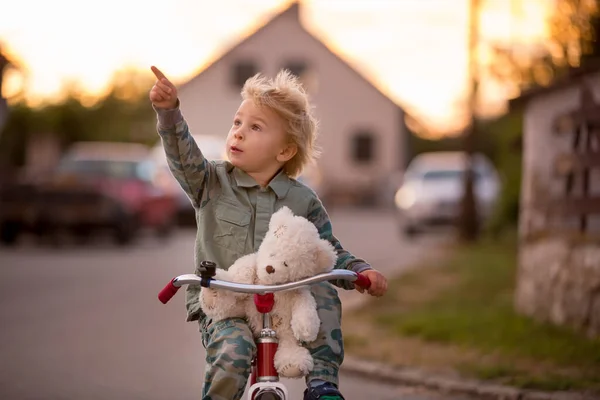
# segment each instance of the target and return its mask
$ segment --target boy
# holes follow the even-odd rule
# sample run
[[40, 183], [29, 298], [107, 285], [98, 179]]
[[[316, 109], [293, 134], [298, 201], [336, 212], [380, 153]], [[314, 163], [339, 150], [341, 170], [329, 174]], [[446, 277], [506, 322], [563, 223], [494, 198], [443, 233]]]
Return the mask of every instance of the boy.
[[[387, 289], [387, 280], [363, 260], [356, 258], [344, 249], [333, 235], [328, 215], [314, 192], [294, 179], [316, 155], [315, 143], [317, 123], [312, 114], [306, 93], [293, 75], [286, 71], [281, 71], [273, 81], [258, 75], [249, 79], [242, 90], [242, 102], [234, 117], [227, 139], [227, 161], [207, 161], [191, 136], [180, 110], [176, 87], [155, 67], [151, 67], [157, 79], [149, 95], [158, 118], [157, 129], [163, 143], [170, 169], [190, 199], [196, 211], [197, 233], [195, 256], [196, 264], [203, 260], [215, 261], [220, 268], [228, 268], [238, 258], [257, 250], [266, 232], [271, 215], [282, 206], [288, 206], [294, 213], [305, 217], [315, 224], [321, 236], [331, 241], [339, 254], [335, 268], [345, 268], [365, 274], [372, 282], [369, 294], [380, 297]], [[244, 392], [250, 370], [250, 363], [256, 348], [252, 334], [245, 320], [237, 318], [212, 323], [204, 318], [199, 306], [198, 289], [189, 287], [185, 295], [189, 321], [198, 319], [206, 352], [207, 367], [203, 389], [203, 399], [240, 399]], [[338, 390], [338, 370], [343, 358], [343, 343], [341, 335], [341, 305], [336, 290], [328, 283], [312, 286], [322, 324], [317, 340], [306, 345], [314, 358], [314, 368], [307, 378], [307, 388], [304, 394], [304, 400], [331, 399], [344, 399]], [[348, 290], [355, 286], [344, 281], [335, 283]]]

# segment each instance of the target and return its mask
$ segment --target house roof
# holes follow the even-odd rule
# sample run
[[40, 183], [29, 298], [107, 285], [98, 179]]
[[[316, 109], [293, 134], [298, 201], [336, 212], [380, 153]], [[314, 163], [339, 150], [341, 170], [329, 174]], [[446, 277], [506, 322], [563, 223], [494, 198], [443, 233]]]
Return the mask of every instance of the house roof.
[[509, 107], [512, 109], [521, 107], [534, 98], [538, 96], [543, 95], [574, 85], [579, 85], [585, 81], [590, 75], [600, 73], [600, 60], [591, 62], [584, 66], [571, 70], [562, 77], [558, 79], [549, 86], [532, 88], [523, 92], [519, 97], [509, 100]]
[[229, 54], [233, 52], [253, 36], [264, 30], [275, 21], [281, 18], [292, 16], [300, 22], [301, 29], [311, 38], [320, 45], [324, 47], [356, 76], [360, 79], [368, 83], [370, 87], [394, 105], [406, 113], [406, 107], [393, 100], [371, 81], [350, 65], [347, 61], [305, 28], [300, 19], [300, 0], [295, 0], [285, 9], [273, 17], [264, 24], [248, 34], [234, 45], [225, 51], [214, 61], [206, 66], [197, 74], [186, 82], [181, 85], [181, 87], [187, 86], [203, 73], [208, 70], [215, 67]]

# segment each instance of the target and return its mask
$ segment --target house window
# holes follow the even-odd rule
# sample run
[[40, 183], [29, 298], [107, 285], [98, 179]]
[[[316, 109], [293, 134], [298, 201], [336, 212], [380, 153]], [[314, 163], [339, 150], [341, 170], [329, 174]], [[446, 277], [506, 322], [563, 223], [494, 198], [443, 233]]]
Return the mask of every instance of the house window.
[[258, 69], [255, 63], [250, 61], [241, 61], [236, 63], [233, 67], [232, 74], [232, 84], [237, 90], [241, 90], [245, 83], [247, 79], [253, 76], [258, 73]]
[[352, 140], [352, 157], [353, 161], [361, 163], [368, 163], [374, 160], [375, 156], [374, 151], [375, 139], [373, 133], [368, 131], [360, 131], [355, 134]]
[[289, 62], [284, 65], [284, 68], [287, 69], [293, 74], [300, 78], [302, 78], [303, 74], [307, 70], [307, 66], [305, 62], [301, 61], [292, 61], [294, 62]]
[[288, 70], [294, 75], [298, 77], [300, 82], [308, 92], [312, 94], [316, 94], [318, 90], [318, 81], [315, 69], [314, 68], [310, 68], [307, 62], [300, 60], [292, 60], [283, 64], [283, 68]]

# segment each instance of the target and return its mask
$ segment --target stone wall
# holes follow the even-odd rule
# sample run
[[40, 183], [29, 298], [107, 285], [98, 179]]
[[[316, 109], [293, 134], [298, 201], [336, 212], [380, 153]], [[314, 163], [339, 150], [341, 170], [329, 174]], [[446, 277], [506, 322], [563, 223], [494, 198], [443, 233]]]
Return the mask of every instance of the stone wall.
[[519, 311], [536, 319], [569, 326], [593, 336], [600, 336], [600, 245], [593, 243], [574, 243], [565, 238], [546, 238], [522, 245], [519, 257], [519, 275], [516, 296], [516, 304]]
[[[600, 96], [600, 73], [569, 86], [539, 94], [528, 101], [525, 111], [524, 126], [523, 174], [521, 196], [521, 212], [519, 224], [520, 240], [519, 268], [515, 299], [517, 310], [536, 319], [569, 326], [595, 336], [600, 335], [600, 239], [600, 215], [587, 216], [587, 229], [580, 231], [580, 217], [563, 215], [548, 206], [552, 201], [566, 197], [566, 177], [556, 173], [557, 156], [573, 151], [574, 127], [568, 127], [559, 133], [556, 122], [562, 116], [581, 108], [582, 82], [589, 86], [599, 104]], [[588, 196], [600, 196], [600, 169], [592, 169], [590, 174]], [[583, 179], [580, 175], [574, 177], [572, 196], [582, 195], [584, 186]], [[600, 140], [594, 139], [595, 151], [600, 151]]]

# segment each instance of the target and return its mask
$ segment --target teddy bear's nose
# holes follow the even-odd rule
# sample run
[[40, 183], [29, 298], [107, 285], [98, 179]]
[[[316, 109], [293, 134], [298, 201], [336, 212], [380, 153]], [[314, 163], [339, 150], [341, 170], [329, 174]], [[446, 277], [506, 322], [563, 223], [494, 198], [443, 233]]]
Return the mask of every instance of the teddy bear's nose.
[[266, 266], [266, 272], [270, 274], [274, 273], [275, 271], [274, 267], [270, 265]]

